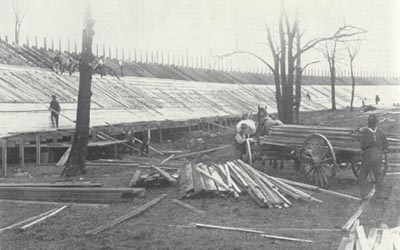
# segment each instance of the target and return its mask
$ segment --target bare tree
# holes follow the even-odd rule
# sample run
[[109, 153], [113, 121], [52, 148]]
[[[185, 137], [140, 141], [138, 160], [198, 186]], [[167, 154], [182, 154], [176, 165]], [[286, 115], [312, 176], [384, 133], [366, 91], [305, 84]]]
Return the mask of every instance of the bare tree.
[[74, 176], [85, 173], [85, 166], [86, 160], [88, 139], [89, 135], [90, 113], [90, 101], [92, 93], [91, 91], [92, 71], [92, 61], [94, 57], [92, 53], [92, 45], [94, 33], [93, 27], [95, 23], [91, 16], [90, 6], [88, 4], [85, 16], [84, 28], [82, 36], [82, 52], [79, 69], [80, 71], [79, 84], [78, 101], [76, 125], [73, 142], [68, 160], [62, 173], [63, 176]]
[[350, 65], [350, 71], [352, 83], [351, 101], [350, 106], [350, 111], [353, 111], [353, 105], [355, 92], [355, 88], [356, 82], [353, 69], [353, 65], [354, 61], [360, 50], [361, 44], [361, 40], [358, 40], [355, 45], [354, 47], [349, 46], [346, 48], [348, 53]]
[[366, 30], [356, 27], [349, 25], [344, 25], [338, 29], [337, 33], [339, 34], [342, 32], [348, 33], [353, 35], [340, 38], [336, 38], [328, 41], [325, 41], [324, 48], [319, 50], [322, 52], [328, 63], [330, 75], [331, 93], [331, 110], [336, 110], [336, 99], [335, 101], [336, 93], [335, 89], [336, 83], [336, 66], [338, 61], [343, 57], [338, 55], [338, 49], [339, 43], [347, 43], [352, 41], [352, 37], [366, 32]]
[[[341, 27], [331, 36], [315, 38], [306, 42], [304, 46], [301, 45], [301, 37], [304, 32], [301, 32], [298, 16], [295, 16], [293, 23], [291, 23], [282, 3], [278, 26], [278, 42], [275, 42], [270, 28], [267, 25], [267, 44], [270, 49], [274, 63], [272, 65], [265, 59], [252, 52], [237, 49], [237, 50], [227, 54], [219, 56], [221, 58], [238, 54], [247, 54], [259, 60], [267, 66], [273, 73], [276, 91], [275, 96], [279, 118], [285, 123], [293, 123], [293, 111], [295, 110], [296, 116], [295, 120], [298, 121], [298, 115], [301, 103], [301, 80], [303, 68], [301, 66], [301, 56], [306, 52], [313, 48], [320, 43], [332, 40], [340, 40], [357, 35], [359, 31], [353, 29], [353, 26], [345, 25]], [[296, 85], [294, 96], [293, 89], [294, 83]]]
[[14, 33], [15, 43], [18, 44], [19, 44], [19, 39], [22, 22], [23, 22], [27, 12], [29, 8], [28, 8], [27, 4], [21, 1], [14, 0], [13, 3], [13, 10], [15, 19], [14, 28]]

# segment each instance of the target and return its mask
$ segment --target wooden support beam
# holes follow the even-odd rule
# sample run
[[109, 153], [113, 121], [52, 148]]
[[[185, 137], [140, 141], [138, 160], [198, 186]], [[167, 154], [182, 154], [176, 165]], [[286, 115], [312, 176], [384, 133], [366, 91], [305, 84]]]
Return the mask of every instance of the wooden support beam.
[[177, 180], [170, 175], [170, 174], [163, 170], [153, 165], [151, 165], [152, 169], [156, 170], [159, 174], [165, 178], [168, 182], [172, 184], [176, 184]]
[[107, 223], [103, 225], [88, 231], [84, 234], [97, 234], [106, 230], [129, 219], [136, 217], [140, 215], [158, 203], [167, 196], [167, 194], [163, 194], [143, 205], [126, 214]]
[[18, 145], [19, 143], [19, 160], [20, 166], [23, 170], [25, 167], [25, 156], [24, 145], [24, 141], [23, 137], [21, 137], [17, 140], [19, 141]]
[[41, 162], [41, 148], [40, 143], [41, 143], [40, 139], [40, 135], [38, 133], [36, 136], [36, 164], [40, 164]]
[[373, 186], [373, 187], [368, 195], [368, 196], [367, 200], [365, 200], [352, 216], [349, 219], [344, 225], [342, 228], [342, 229], [346, 230], [350, 230], [350, 229], [354, 224], [355, 222], [363, 212], [364, 210], [367, 206], [370, 200], [374, 194], [375, 192], [375, 186]]
[[7, 177], [7, 140], [3, 140], [5, 139], [1, 140], [2, 150], [2, 167], [4, 175], [4, 177]]
[[184, 158], [183, 157], [191, 156], [199, 154], [207, 153], [219, 150], [225, 149], [230, 147], [233, 145], [225, 145], [220, 147], [219, 147], [205, 150], [196, 152], [189, 153], [175, 156], [172, 159]]

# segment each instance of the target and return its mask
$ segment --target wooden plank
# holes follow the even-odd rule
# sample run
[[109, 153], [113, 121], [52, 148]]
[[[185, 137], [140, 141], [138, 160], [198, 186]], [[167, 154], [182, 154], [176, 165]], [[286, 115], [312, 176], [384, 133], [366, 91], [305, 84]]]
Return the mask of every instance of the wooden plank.
[[358, 241], [360, 246], [360, 250], [369, 250], [369, 241], [368, 243], [365, 233], [364, 228], [363, 226], [359, 226], [356, 228], [357, 238], [358, 236]]
[[97, 234], [106, 230], [129, 219], [136, 217], [147, 211], [149, 209], [158, 203], [168, 195], [166, 194], [162, 194], [154, 199], [128, 213], [109, 222], [103, 225], [88, 231], [84, 234]]
[[231, 231], [242, 232], [249, 233], [260, 234], [261, 237], [278, 240], [294, 241], [298, 242], [313, 243], [311, 242], [313, 241], [294, 238], [280, 236], [274, 235], [269, 235], [265, 232], [264, 231], [256, 230], [245, 228], [230, 227], [213, 225], [205, 224], [195, 223], [196, 228], [200, 228], [213, 229]]
[[153, 165], [151, 165], [151, 168], [155, 170], [168, 181], [168, 182], [172, 184], [176, 184], [177, 180], [170, 175], [170, 174], [163, 170]]
[[26, 219], [22, 221], [18, 222], [6, 227], [0, 229], [0, 234], [5, 231], [8, 230], [15, 228], [26, 223], [28, 223], [42, 217], [47, 215], [51, 213], [52, 212], [56, 211], [58, 209], [52, 209], [50, 210], [40, 214]]
[[51, 217], [57, 214], [69, 206], [67, 205], [65, 205], [60, 208], [40, 218], [25, 225], [20, 228], [20, 231], [24, 231], [35, 225], [40, 222], [46, 220], [46, 219]]
[[286, 183], [292, 185], [307, 189], [317, 191], [324, 193], [326, 193], [340, 197], [346, 198], [358, 201], [361, 201], [361, 198], [355, 197], [350, 195], [337, 192], [330, 190], [324, 189], [317, 186], [307, 184], [293, 181], [281, 178], [276, 177], [272, 177]]
[[72, 206], [83, 207], [93, 207], [97, 208], [100, 207], [109, 207], [109, 204], [102, 204], [84, 203], [75, 203], [71, 202], [67, 203], [61, 202], [40, 201], [33, 201], [15, 200], [4, 200], [0, 199], [0, 202], [7, 203], [12, 203], [28, 205], [34, 204], [55, 205], [66, 205], [68, 204]]
[[67, 161], [68, 160], [71, 149], [71, 146], [70, 146], [61, 157], [59, 161], [57, 162], [56, 166], [59, 167], [63, 167]]
[[346, 230], [350, 230], [350, 229], [354, 223], [362, 213], [367, 206], [370, 200], [374, 194], [375, 192], [375, 186], [373, 186], [373, 187], [368, 195], [368, 199], [364, 201], [361, 205], [356, 211], [343, 226], [342, 229]]
[[66, 182], [46, 183], [42, 183], [36, 182], [34, 183], [0, 183], [0, 187], [62, 187], [67, 188], [86, 187], [100, 187], [104, 184], [100, 183], [78, 182]]
[[198, 209], [188, 204], [183, 202], [176, 199], [172, 199], [173, 202], [193, 212], [201, 214], [207, 213], [205, 211]]
[[136, 185], [139, 180], [140, 176], [142, 172], [143, 171], [139, 169], [137, 170], [136, 170], [133, 176], [128, 185], [128, 187], [131, 187], [136, 186]]
[[221, 186], [222, 187], [227, 190], [231, 190], [230, 189], [220, 178], [217, 178], [204, 170], [205, 169], [201, 169], [198, 167], [196, 167], [195, 170], [211, 180], [213, 180], [216, 184]]

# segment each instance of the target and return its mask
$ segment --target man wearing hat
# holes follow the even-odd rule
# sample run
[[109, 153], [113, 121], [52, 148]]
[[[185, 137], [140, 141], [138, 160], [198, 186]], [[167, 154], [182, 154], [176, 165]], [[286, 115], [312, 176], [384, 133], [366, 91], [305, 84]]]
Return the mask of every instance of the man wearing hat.
[[375, 179], [376, 193], [377, 199], [384, 199], [383, 180], [383, 169], [382, 162], [384, 154], [388, 148], [388, 144], [386, 136], [384, 132], [377, 127], [378, 120], [376, 116], [372, 114], [368, 118], [368, 127], [361, 128], [360, 145], [362, 152], [362, 163], [358, 177], [358, 181], [360, 186], [360, 190], [361, 198], [366, 199], [369, 191], [368, 186], [367, 177], [372, 169]]
[[60, 110], [60, 105], [57, 100], [55, 95], [52, 95], [52, 99], [50, 103], [51, 118], [52, 126], [58, 128], [59, 122], [59, 115], [61, 108]]

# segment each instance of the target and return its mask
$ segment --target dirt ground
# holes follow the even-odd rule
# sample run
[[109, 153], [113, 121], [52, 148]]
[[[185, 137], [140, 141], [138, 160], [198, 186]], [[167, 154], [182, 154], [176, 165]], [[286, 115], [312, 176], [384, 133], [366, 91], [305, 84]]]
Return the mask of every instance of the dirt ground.
[[[311, 194], [324, 202], [322, 204], [294, 201], [290, 208], [276, 209], [259, 208], [248, 196], [243, 195], [238, 199], [223, 197], [204, 197], [184, 200], [189, 204], [207, 212], [203, 214], [196, 214], [173, 203], [170, 199], [177, 198], [176, 187], [147, 188], [145, 198], [135, 198], [132, 202], [113, 204], [107, 207], [96, 207], [70, 206], [59, 214], [33, 227], [25, 232], [11, 231], [0, 233], [0, 250], [17, 249], [127, 249], [166, 250], [172, 249], [185, 250], [225, 249], [240, 250], [275, 249], [279, 250], [290, 249], [318, 249], [323, 250], [336, 249], [344, 232], [324, 230], [318, 231], [297, 231], [292, 228], [315, 229], [340, 229], [361, 203], [359, 202], [318, 192]], [[367, 231], [381, 223], [387, 223], [391, 228], [399, 224], [400, 188], [399, 182], [400, 176], [386, 176], [385, 187], [391, 199], [384, 203], [373, 198], [360, 219]], [[230, 143], [234, 134], [221, 130], [210, 132], [194, 132], [172, 142], [153, 147], [190, 151], [196, 151]], [[358, 110], [352, 113], [344, 110], [335, 112], [327, 111], [312, 112], [302, 114], [301, 123], [306, 124], [357, 127], [364, 126], [368, 114]], [[44, 204], [22, 204], [14, 202], [0, 201], [0, 228], [4, 227], [29, 217], [60, 206]], [[88, 174], [74, 179], [96, 181], [110, 187], [127, 187], [134, 170], [128, 167], [88, 167]], [[169, 194], [163, 201], [139, 217], [129, 220], [95, 236], [83, 235], [86, 231], [101, 225], [130, 211], [163, 193]], [[312, 244], [295, 243], [266, 239], [254, 234], [191, 228], [191, 223], [202, 223], [226, 226], [251, 228], [264, 231], [270, 234], [314, 240]], [[27, 169], [33, 178], [13, 178], [1, 179], [0, 182], [27, 182], [55, 180], [61, 169], [51, 166], [32, 166]], [[330, 188], [335, 191], [358, 196], [358, 189], [356, 180], [350, 169], [338, 170], [336, 180]], [[391, 134], [400, 134], [400, 114], [398, 110], [377, 110], [378, 116], [381, 121], [381, 127]], [[301, 174], [296, 173], [291, 163], [286, 163], [285, 169], [276, 169], [256, 163], [255, 167], [260, 169], [271, 175], [299, 181], [303, 181]], [[229, 149], [191, 158], [191, 161], [215, 162], [228, 160], [231, 156]]]

